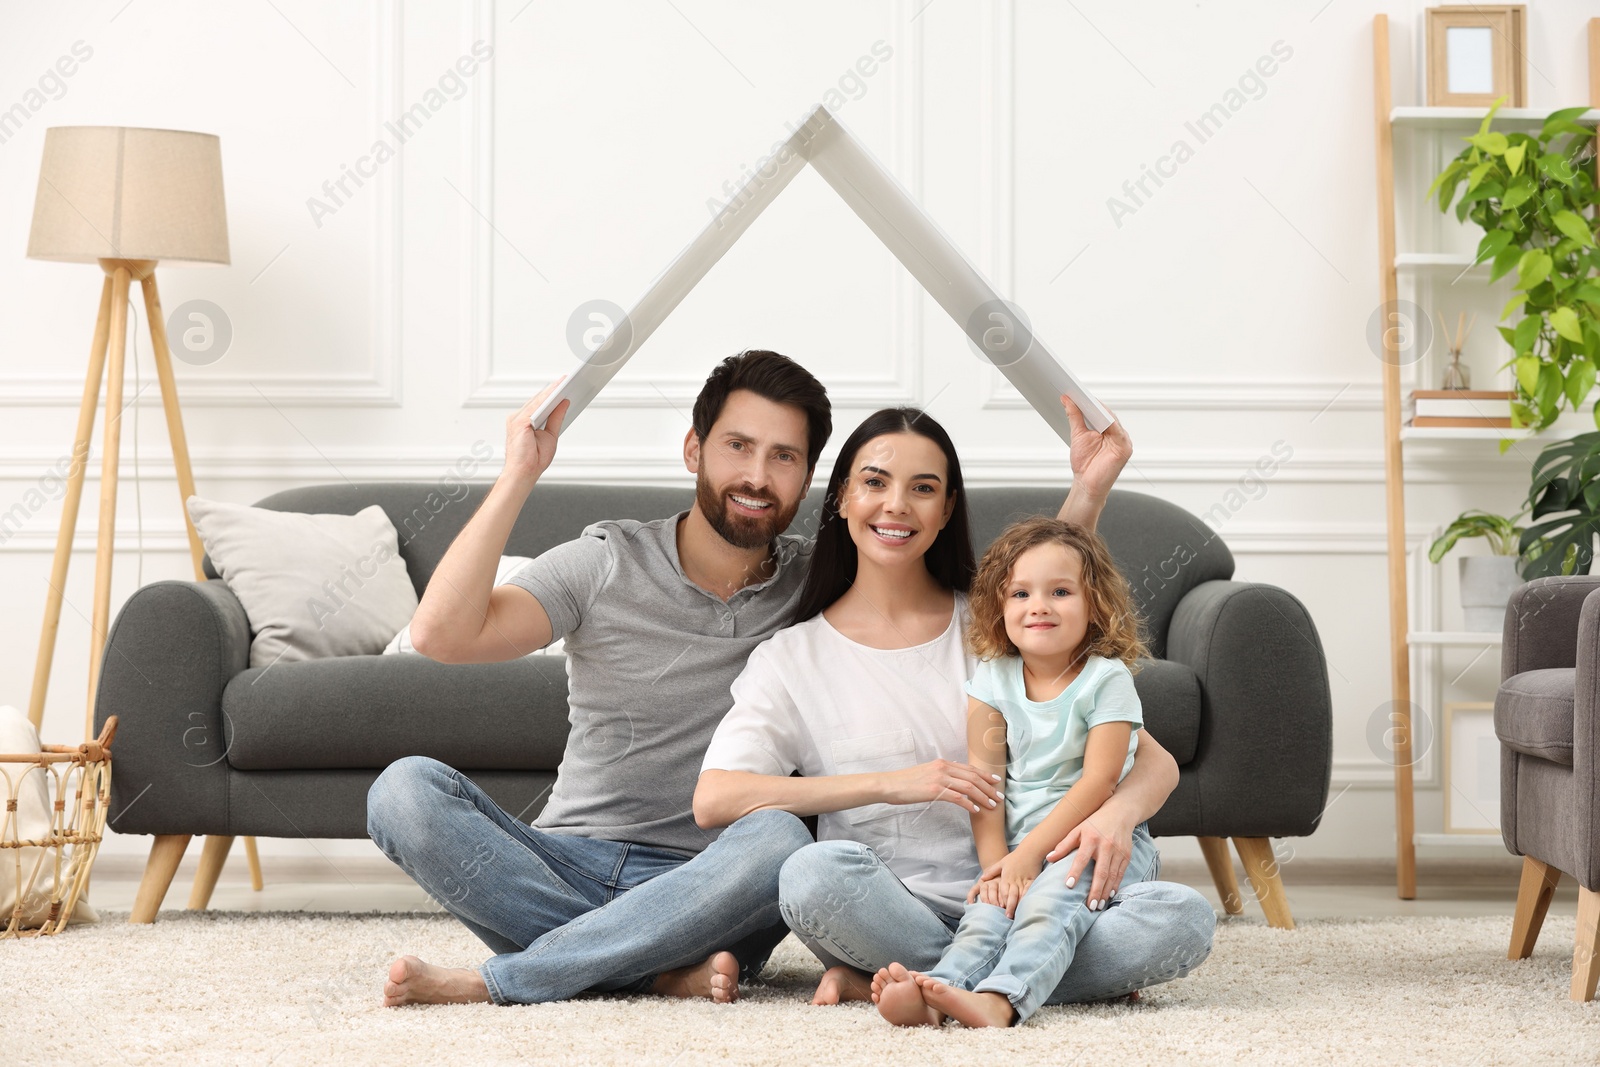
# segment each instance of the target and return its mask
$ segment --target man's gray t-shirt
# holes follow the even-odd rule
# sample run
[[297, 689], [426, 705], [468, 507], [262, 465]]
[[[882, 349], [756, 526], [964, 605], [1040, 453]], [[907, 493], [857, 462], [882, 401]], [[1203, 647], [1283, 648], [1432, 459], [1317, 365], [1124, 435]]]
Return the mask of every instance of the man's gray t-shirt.
[[549, 832], [629, 842], [687, 853], [701, 852], [718, 834], [695, 826], [691, 804], [702, 761], [717, 724], [732, 707], [731, 687], [754, 648], [792, 620], [810, 561], [811, 540], [784, 534], [774, 543], [778, 569], [770, 579], [741, 589], [725, 603], [684, 576], [677, 549], [678, 516], [644, 523], [632, 520], [606, 521], [589, 526], [579, 538], [543, 553], [507, 580], [533, 593], [548, 614], [555, 639], [566, 640], [570, 732], [555, 787], [534, 825]]

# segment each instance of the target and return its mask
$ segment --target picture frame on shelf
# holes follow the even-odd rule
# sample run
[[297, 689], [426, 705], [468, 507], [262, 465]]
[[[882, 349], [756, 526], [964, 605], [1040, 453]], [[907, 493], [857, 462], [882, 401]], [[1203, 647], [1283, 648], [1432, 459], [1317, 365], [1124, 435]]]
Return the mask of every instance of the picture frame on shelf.
[[1443, 740], [1443, 808], [1445, 833], [1469, 835], [1500, 835], [1500, 744], [1494, 730], [1492, 702], [1459, 702], [1444, 704], [1441, 733]]
[[1527, 107], [1525, 36], [1525, 5], [1476, 5], [1427, 8], [1426, 13], [1426, 93], [1428, 106], [1488, 107], [1503, 96], [1511, 108]]

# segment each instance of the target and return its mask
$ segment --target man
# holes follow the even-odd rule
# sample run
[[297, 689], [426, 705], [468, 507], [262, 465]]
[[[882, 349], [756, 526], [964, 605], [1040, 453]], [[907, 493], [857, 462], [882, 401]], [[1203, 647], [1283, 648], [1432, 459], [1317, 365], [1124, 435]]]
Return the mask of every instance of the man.
[[[481, 1001], [531, 1003], [564, 999], [587, 990], [736, 999], [739, 978], [753, 973], [787, 932], [778, 909], [778, 873], [787, 857], [812, 839], [799, 819], [782, 811], [756, 811], [716, 835], [695, 826], [691, 802], [701, 761], [715, 726], [731, 705], [730, 687], [752, 649], [789, 621], [803, 585], [811, 544], [783, 533], [797, 512], [832, 426], [826, 391], [806, 370], [777, 353], [751, 350], [721, 362], [697, 399], [682, 455], [696, 482], [695, 504], [684, 514], [650, 523], [604, 522], [539, 557], [502, 586], [493, 587], [495, 568], [530, 492], [553, 458], [566, 404], [557, 407], [544, 431], [527, 422], [548, 388], [507, 421], [506, 467], [436, 569], [412, 623], [416, 650], [446, 663], [511, 660], [565, 637], [572, 723], [567, 747], [550, 800], [532, 827], [510, 816], [462, 774], [433, 759], [409, 756], [385, 769], [368, 794], [368, 832], [380, 848], [498, 954], [476, 969], [447, 969], [404, 955], [390, 966], [384, 1004]], [[1119, 425], [1095, 434], [1072, 407], [1074, 484], [1067, 517], [1092, 526], [1132, 447]], [[1130, 811], [1108, 825], [1129, 827], [1154, 812], [1172, 788], [1171, 758], [1154, 746], [1153, 758], [1141, 756], [1117, 797]], [[1079, 843], [1082, 860], [1096, 859], [1094, 880], [1114, 889], [1127, 859], [1127, 841], [1089, 831]], [[622, 751], [592, 751], [592, 727], [627, 725], [603, 736], [632, 738]], [[974, 789], [995, 790], [974, 771]]]

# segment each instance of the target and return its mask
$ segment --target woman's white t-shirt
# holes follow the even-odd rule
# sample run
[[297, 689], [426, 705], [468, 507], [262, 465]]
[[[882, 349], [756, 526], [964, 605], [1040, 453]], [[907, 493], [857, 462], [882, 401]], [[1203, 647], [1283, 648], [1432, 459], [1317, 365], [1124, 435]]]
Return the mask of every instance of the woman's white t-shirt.
[[[814, 777], [896, 770], [942, 758], [965, 763], [968, 759], [964, 684], [978, 664], [965, 647], [966, 601], [958, 594], [950, 625], [934, 640], [904, 649], [877, 649], [849, 640], [820, 615], [778, 633], [756, 648], [732, 688], [733, 706], [717, 728], [703, 761], [703, 769]], [[943, 800], [909, 805], [873, 804], [819, 816], [818, 840], [850, 840], [867, 844], [918, 899], [954, 917], [962, 913], [967, 892], [980, 873], [968, 812]]]

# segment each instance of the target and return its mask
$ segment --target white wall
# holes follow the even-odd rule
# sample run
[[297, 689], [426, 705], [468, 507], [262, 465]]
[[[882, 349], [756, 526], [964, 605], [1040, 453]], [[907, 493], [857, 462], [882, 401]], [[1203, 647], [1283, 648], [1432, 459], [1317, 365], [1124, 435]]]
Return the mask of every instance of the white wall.
[[[211, 131], [222, 137], [233, 259], [230, 269], [161, 271], [165, 308], [204, 298], [224, 309], [235, 337], [222, 360], [176, 368], [200, 494], [245, 503], [286, 486], [348, 479], [437, 479], [481, 441], [501, 450], [507, 413], [568, 363], [567, 316], [587, 299], [629, 303], [708, 218], [708, 206], [831, 88], [847, 122], [1126, 423], [1138, 451], [1121, 484], [1203, 513], [1221, 501], [1240, 578], [1283, 585], [1309, 606], [1329, 658], [1335, 713], [1334, 805], [1299, 855], [1383, 857], [1393, 854], [1391, 774], [1367, 734], [1388, 693], [1380, 370], [1364, 335], [1379, 298], [1373, 156], [1371, 11], [1364, 5], [1303, 1], [1184, 5], [886, 0], [871, 3], [573, 2], [215, 5], [165, 0], [71, 5], [0, 4], [0, 109], [24, 106], [0, 146], [0, 513], [23, 504], [24, 528], [0, 544], [0, 702], [26, 706], [60, 504], [46, 474], [69, 451], [99, 283], [97, 270], [24, 259], [44, 129], [57, 124], [144, 125]], [[744, 347], [773, 347], [802, 359], [835, 390], [839, 433], [881, 404], [924, 403], [953, 431], [975, 483], [1068, 484], [1066, 452], [820, 180], [805, 173], [686, 301], [564, 441], [550, 478], [688, 484], [676, 455], [695, 387], [715, 359]], [[189, 566], [157, 389], [133, 404], [124, 441], [113, 610], [142, 582], [187, 576]], [[1409, 468], [1412, 541], [1466, 506], [1515, 507], [1530, 460], [1475, 441]], [[46, 719], [48, 738], [69, 741], [82, 730], [100, 444], [96, 436]], [[1584, 102], [1583, 3], [1529, 4], [1530, 105], [1543, 108]], [[1397, 103], [1420, 103], [1414, 61], [1423, 4], [1392, 4]], [[1488, 699], [1499, 672], [1494, 653], [1447, 658], [1450, 699]], [[392, 120], [421, 103], [427, 120], [385, 164], [363, 163]], [[1419, 766], [1419, 828], [1439, 828], [1436, 755]], [[1185, 126], [1218, 101], [1238, 108], [1204, 144]], [[362, 844], [264, 841], [263, 852], [359, 852]], [[1482, 385], [1498, 359], [1486, 316], [1473, 352]], [[333, 202], [322, 186], [358, 164], [374, 175]], [[81, 41], [93, 54], [59, 83], [40, 78]], [[1158, 163], [1172, 175], [1133, 201], [1122, 187]], [[1293, 455], [1264, 481], [1249, 472], [1276, 447]], [[493, 52], [465, 78], [450, 73], [474, 49]], [[1228, 97], [1264, 56], [1272, 73]], [[147, 336], [137, 354], [144, 384], [154, 383]], [[1193, 152], [1175, 167], [1162, 160], [1182, 138]]]

